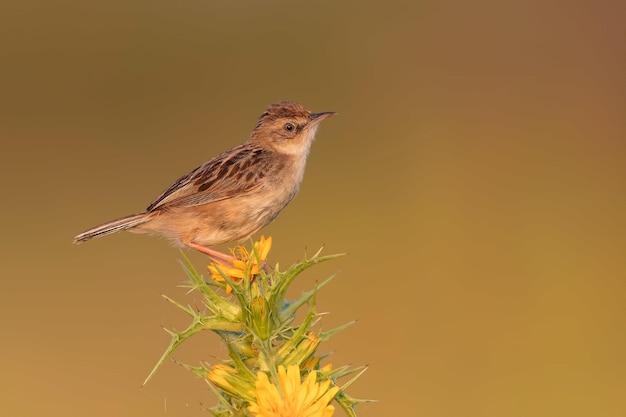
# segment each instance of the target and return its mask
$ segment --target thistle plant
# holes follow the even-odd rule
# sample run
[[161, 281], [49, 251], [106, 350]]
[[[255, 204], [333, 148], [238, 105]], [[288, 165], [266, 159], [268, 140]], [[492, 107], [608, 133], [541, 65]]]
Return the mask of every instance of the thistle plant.
[[[278, 263], [274, 268], [268, 268], [267, 259], [273, 239], [261, 237], [259, 241], [253, 242], [250, 249], [241, 246], [231, 249], [233, 260], [228, 263], [214, 262], [208, 266], [208, 278], [203, 278], [183, 255], [182, 265], [190, 281], [189, 290], [201, 294], [205, 310], [197, 311], [164, 296], [169, 301], [190, 316], [191, 322], [185, 330], [179, 332], [166, 330], [172, 337], [170, 344], [144, 383], [148, 381], [177, 347], [199, 332], [209, 330], [217, 334], [227, 348], [229, 357], [215, 364], [203, 363], [199, 366], [182, 365], [205, 380], [218, 398], [218, 404], [208, 410], [215, 416], [292, 417], [331, 417], [335, 412], [334, 401], [349, 416], [356, 416], [355, 405], [364, 401], [349, 396], [345, 391], [365, 370], [365, 366], [355, 367], [345, 366], [334, 368], [329, 364], [321, 366], [326, 357], [317, 353], [319, 345], [353, 322], [328, 331], [315, 330], [321, 315], [317, 312], [315, 302], [318, 292], [333, 279], [334, 274], [293, 300], [286, 300], [287, 290], [299, 274], [316, 264], [337, 258], [343, 254], [321, 256], [321, 250], [312, 256], [294, 264], [285, 271], [280, 271]], [[302, 309], [302, 320], [296, 320], [296, 315]]]

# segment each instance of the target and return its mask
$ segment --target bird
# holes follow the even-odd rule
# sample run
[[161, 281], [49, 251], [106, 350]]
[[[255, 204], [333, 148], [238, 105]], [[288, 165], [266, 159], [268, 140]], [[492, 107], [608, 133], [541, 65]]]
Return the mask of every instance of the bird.
[[232, 242], [245, 240], [274, 220], [299, 191], [303, 177], [308, 156], [320, 122], [337, 113], [333, 112], [312, 113], [301, 105], [290, 101], [282, 101], [270, 105], [260, 116], [247, 141], [216, 156], [177, 180], [148, 205], [145, 211], [113, 220], [97, 226], [75, 236], [73, 242], [79, 243], [98, 237], [124, 230], [137, 233], [145, 233], [163, 236], [178, 246], [191, 248], [201, 252], [218, 261], [232, 261], [232, 257], [210, 247]]

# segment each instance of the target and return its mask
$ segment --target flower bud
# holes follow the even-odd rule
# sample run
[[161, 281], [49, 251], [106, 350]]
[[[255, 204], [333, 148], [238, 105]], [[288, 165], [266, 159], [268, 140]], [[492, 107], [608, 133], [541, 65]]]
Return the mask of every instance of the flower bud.
[[250, 307], [250, 313], [251, 326], [256, 336], [263, 340], [269, 339], [271, 332], [270, 309], [267, 301], [264, 297], [258, 296], [253, 298]]

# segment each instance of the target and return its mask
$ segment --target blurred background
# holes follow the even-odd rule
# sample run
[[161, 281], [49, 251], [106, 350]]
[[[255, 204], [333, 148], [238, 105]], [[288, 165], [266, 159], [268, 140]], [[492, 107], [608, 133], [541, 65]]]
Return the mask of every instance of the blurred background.
[[[348, 256], [310, 270], [297, 282], [294, 295], [334, 272], [342, 274], [319, 295], [319, 310], [332, 313], [321, 321], [325, 330], [353, 319], [359, 322], [320, 346], [335, 366], [367, 364], [371, 367], [349, 391], [353, 396], [378, 399], [377, 403], [358, 406], [358, 416], [626, 416], [626, 78], [626, 10], [620, 1], [520, 2], [513, 1], [265, 2], [240, 1], [5, 0], [0, 7], [0, 231], [0, 338], [0, 414], [7, 416], [202, 416], [215, 399], [204, 382], [170, 361], [145, 388], [140, 385], [170, 340], [160, 326], [183, 329], [188, 317], [161, 298], [162, 293], [195, 306], [198, 301], [177, 286], [185, 281], [179, 251], [161, 239], [122, 233], [75, 247], [70, 239], [85, 228], [141, 210], [173, 181], [215, 155], [244, 141], [267, 104], [289, 98], [313, 110], [339, 112], [319, 129], [300, 194], [264, 233], [275, 238], [269, 262], [286, 266], [325, 245], [325, 253], [350, 252]], [[227, 353], [209, 333], [191, 340], [173, 356], [183, 362], [215, 361]], [[192, 252], [191, 260], [202, 271], [208, 259]]]

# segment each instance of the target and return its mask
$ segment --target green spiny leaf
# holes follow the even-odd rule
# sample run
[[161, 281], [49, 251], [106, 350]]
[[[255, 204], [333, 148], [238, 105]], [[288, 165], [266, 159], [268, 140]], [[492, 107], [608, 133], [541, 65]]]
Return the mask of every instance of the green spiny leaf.
[[323, 341], [325, 341], [329, 339], [335, 334], [341, 331], [355, 323], [356, 323], [356, 319], [346, 323], [342, 325], [327, 331], [318, 333], [318, 337]]
[[341, 376], [344, 376], [350, 374], [348, 373], [358, 372], [356, 375], [347, 382], [342, 385], [341, 390], [345, 390], [350, 386], [367, 370], [367, 366], [363, 366], [352, 369], [351, 372], [348, 372]]
[[319, 257], [317, 253], [313, 258], [295, 264], [286, 271], [280, 275], [280, 279], [278, 279], [275, 287], [271, 288], [270, 293], [270, 300], [272, 300], [272, 305], [284, 299], [287, 290], [293, 281], [300, 273], [314, 265], [340, 257], [346, 254], [340, 254], [330, 255]]
[[211, 288], [197, 272], [189, 260], [181, 250], [181, 253], [183, 257], [182, 266], [187, 275], [197, 289], [204, 295], [207, 300], [207, 307], [215, 314], [222, 315], [231, 320], [235, 320], [240, 313], [240, 309], [236, 304], [231, 303], [211, 289]]
[[172, 338], [169, 345], [142, 385], [146, 384], [169, 356], [172, 354], [175, 349], [187, 339], [197, 333], [204, 330], [219, 330], [226, 331], [239, 332], [243, 331], [241, 323], [237, 322], [231, 322], [221, 318], [202, 316], [197, 316], [189, 327], [183, 331], [179, 333], [168, 331]]
[[[302, 293], [301, 297], [294, 301], [289, 303], [285, 306], [280, 306], [280, 315], [281, 321], [286, 321], [290, 317], [294, 316], [299, 308], [303, 305], [308, 302], [314, 297], [316, 293], [337, 276], [339, 274], [333, 274], [325, 280], [315, 286], [312, 290], [308, 291]], [[270, 301], [271, 306], [273, 301]]]
[[312, 325], [314, 317], [316, 316], [314, 306], [312, 306], [302, 323], [297, 329], [290, 337], [277, 351], [277, 359], [286, 357], [301, 341], [306, 335], [306, 334], [310, 329]]

